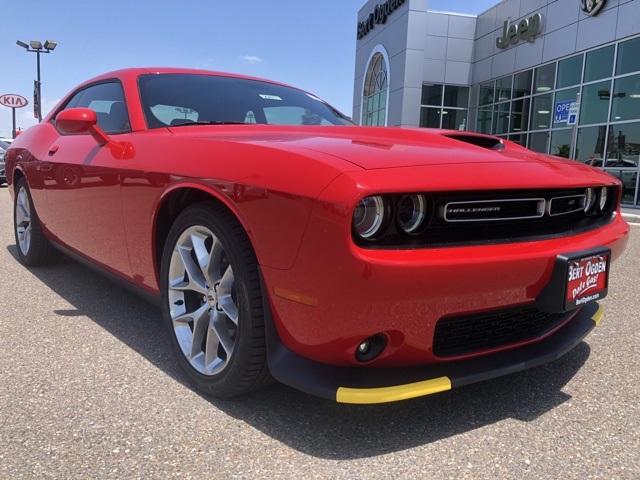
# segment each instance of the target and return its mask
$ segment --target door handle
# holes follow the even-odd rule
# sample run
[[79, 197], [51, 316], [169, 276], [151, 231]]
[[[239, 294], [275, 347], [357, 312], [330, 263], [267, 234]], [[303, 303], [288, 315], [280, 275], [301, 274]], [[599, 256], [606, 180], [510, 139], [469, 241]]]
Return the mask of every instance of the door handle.
[[56, 146], [58, 145], [51, 147], [48, 152], [48, 155], [51, 156], [52, 156], [58, 151], [59, 147], [60, 146]]

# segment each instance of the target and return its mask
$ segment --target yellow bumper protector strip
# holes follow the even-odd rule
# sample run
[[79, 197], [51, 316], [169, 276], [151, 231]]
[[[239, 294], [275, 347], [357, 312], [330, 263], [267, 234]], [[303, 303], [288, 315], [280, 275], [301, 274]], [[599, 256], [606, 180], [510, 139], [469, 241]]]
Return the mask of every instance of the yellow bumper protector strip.
[[596, 313], [592, 316], [592, 319], [595, 323], [598, 327], [604, 315], [604, 309], [602, 305], [598, 305], [598, 309]]
[[447, 377], [441, 377], [433, 379], [404, 385], [388, 387], [364, 389], [347, 388], [343, 387], [338, 388], [336, 395], [336, 401], [340, 403], [363, 404], [371, 404], [391, 402], [403, 400], [436, 393], [451, 389], [451, 380]]

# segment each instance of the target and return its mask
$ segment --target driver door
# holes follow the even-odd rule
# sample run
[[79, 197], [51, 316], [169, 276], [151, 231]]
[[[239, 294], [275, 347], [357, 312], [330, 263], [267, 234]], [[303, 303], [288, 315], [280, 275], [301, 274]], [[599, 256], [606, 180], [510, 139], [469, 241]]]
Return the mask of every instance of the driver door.
[[[44, 184], [50, 215], [49, 229], [63, 245], [111, 271], [127, 278], [131, 277], [130, 267], [124, 231], [119, 169], [122, 154], [105, 146], [101, 148], [89, 134], [60, 134], [49, 147], [47, 158], [43, 159]], [[113, 81], [89, 86], [77, 92], [63, 109], [79, 107], [90, 108], [96, 111], [99, 126], [115, 141], [129, 137], [130, 131], [123, 91], [119, 82]]]

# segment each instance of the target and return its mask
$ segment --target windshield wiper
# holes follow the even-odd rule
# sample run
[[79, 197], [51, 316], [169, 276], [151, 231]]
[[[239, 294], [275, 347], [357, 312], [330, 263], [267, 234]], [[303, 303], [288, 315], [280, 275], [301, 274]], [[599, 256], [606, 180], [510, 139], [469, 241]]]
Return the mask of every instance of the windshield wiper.
[[185, 121], [187, 122], [171, 125], [171, 127], [187, 126], [194, 125], [250, 125], [249, 123], [238, 121]]

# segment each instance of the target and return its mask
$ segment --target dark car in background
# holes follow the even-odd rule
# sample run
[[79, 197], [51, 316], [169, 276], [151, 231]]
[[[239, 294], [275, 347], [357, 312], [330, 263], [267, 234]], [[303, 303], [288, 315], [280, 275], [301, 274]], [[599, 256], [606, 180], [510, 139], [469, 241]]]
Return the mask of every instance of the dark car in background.
[[6, 150], [9, 146], [9, 143], [0, 140], [0, 185], [6, 184], [5, 155]]

